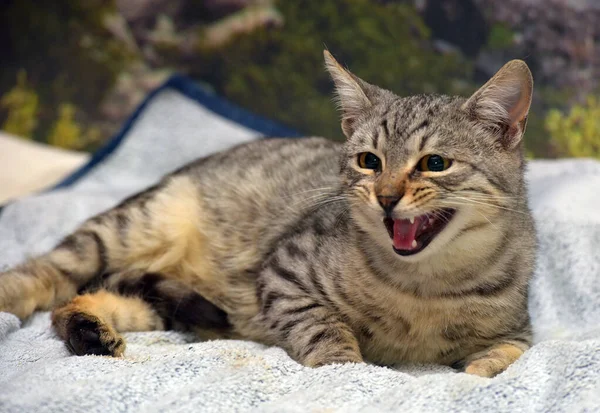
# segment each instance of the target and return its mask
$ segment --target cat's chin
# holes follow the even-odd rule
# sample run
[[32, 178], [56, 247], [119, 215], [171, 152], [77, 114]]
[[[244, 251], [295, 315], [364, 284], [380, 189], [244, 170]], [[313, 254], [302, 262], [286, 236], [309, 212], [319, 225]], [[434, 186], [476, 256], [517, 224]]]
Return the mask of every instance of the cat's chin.
[[399, 219], [385, 218], [384, 223], [392, 242], [394, 252], [399, 255], [404, 256], [410, 256], [418, 254], [426, 248], [446, 227], [456, 213], [456, 209], [445, 209], [426, 214], [408, 219]]

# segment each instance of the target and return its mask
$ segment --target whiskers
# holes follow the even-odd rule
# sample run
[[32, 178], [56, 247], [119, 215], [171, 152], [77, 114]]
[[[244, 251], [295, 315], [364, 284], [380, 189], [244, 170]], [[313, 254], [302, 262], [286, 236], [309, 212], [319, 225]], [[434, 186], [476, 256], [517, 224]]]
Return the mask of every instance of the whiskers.
[[434, 210], [427, 213], [429, 216], [433, 216], [435, 218], [434, 219], [442, 221], [445, 223], [448, 223], [451, 217], [448, 216], [448, 214], [443, 213], [443, 210]]
[[[494, 196], [488, 196], [481, 194], [474, 196], [470, 194], [467, 196], [460, 196], [452, 194], [445, 194], [443, 198], [439, 201], [450, 207], [459, 206], [482, 206], [493, 209], [502, 210], [524, 215], [528, 215], [528, 213], [503, 205], [499, 205], [498, 201], [501, 198]], [[509, 197], [505, 199], [515, 199], [511, 197]]]
[[[316, 211], [318, 209], [330, 205], [342, 203], [344, 201], [348, 201], [347, 197], [339, 186], [329, 186], [327, 187], [313, 188], [288, 195], [288, 199], [295, 199], [295, 201], [287, 205], [287, 209], [293, 213], [303, 212], [303, 213]], [[333, 217], [334, 227], [338, 227], [348, 215], [350, 211], [350, 203], [346, 203], [337, 214]], [[309, 195], [305, 197], [301, 197], [303, 195]]]
[[431, 217], [446, 223], [450, 220], [451, 216], [444, 212], [444, 209], [456, 209], [462, 207], [472, 207], [462, 211], [468, 214], [480, 216], [486, 222], [497, 231], [501, 229], [495, 224], [491, 218], [494, 212], [505, 211], [528, 216], [527, 212], [510, 207], [518, 202], [519, 198], [512, 196], [503, 196], [464, 191], [460, 193], [444, 193], [434, 197], [433, 203], [431, 198], [417, 206], [410, 208], [418, 211], [422, 211], [432, 207], [427, 213]]
[[[326, 187], [314, 188], [288, 195], [288, 198], [296, 200], [286, 206], [290, 212], [304, 211], [308, 210], [313, 211], [326, 205], [341, 202], [347, 198], [341, 193], [341, 189], [337, 186], [330, 186]], [[305, 194], [309, 195], [308, 196], [295, 199]]]
[[348, 203], [336, 216], [334, 222], [334, 227], [337, 227], [348, 215], [350, 211], [350, 206]]
[[503, 232], [499, 226], [494, 223], [492, 219], [482, 211], [483, 207], [491, 212], [507, 211], [513, 213], [526, 216], [529, 213], [507, 206], [518, 202], [519, 197], [490, 195], [479, 193], [469, 193], [464, 196], [453, 194], [445, 194], [439, 203], [449, 207], [459, 207], [463, 206], [472, 207], [469, 211], [474, 212], [483, 218], [497, 232]]

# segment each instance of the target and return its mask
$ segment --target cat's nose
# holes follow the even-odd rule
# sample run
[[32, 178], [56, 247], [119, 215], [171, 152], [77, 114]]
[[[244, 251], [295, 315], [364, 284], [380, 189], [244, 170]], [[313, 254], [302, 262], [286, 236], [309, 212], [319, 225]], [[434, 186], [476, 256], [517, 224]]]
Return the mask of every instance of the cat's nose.
[[391, 215], [392, 212], [394, 208], [398, 203], [400, 201], [401, 197], [400, 195], [378, 195], [377, 198], [379, 203], [386, 213], [387, 215]]

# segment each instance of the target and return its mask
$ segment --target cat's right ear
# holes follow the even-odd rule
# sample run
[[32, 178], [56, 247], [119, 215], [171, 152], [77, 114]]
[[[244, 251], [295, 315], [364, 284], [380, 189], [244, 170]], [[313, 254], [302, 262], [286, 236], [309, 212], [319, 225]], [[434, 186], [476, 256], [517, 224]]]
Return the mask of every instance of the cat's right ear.
[[368, 96], [368, 88], [372, 86], [365, 82], [342, 67], [328, 51], [324, 49], [324, 55], [325, 65], [335, 84], [336, 100], [342, 115], [341, 126], [344, 133], [348, 138], [354, 133], [356, 120], [363, 111], [373, 104]]
[[528, 113], [531, 105], [533, 89], [533, 79], [530, 71], [526, 63], [520, 60], [513, 60], [504, 65], [489, 81], [470, 97], [463, 107], [471, 118], [490, 126], [491, 130], [495, 130], [501, 143], [506, 147], [512, 149], [519, 144], [525, 131]]

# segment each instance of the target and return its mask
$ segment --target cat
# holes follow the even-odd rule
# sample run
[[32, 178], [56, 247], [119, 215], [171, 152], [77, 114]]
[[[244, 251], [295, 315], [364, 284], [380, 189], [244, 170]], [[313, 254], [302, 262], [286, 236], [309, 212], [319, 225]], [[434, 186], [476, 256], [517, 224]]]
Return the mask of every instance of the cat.
[[531, 346], [532, 334], [527, 305], [528, 286], [535, 260], [535, 230], [527, 202], [522, 141], [533, 91], [532, 75], [524, 61], [511, 61], [469, 98], [428, 95], [400, 97], [354, 76], [325, 51], [325, 64], [334, 82], [346, 142], [338, 143], [321, 138], [269, 139], [251, 142], [202, 158], [168, 175], [155, 186], [90, 219], [48, 253], [0, 274], [0, 310], [25, 318], [37, 310], [52, 310], [52, 325], [73, 354], [123, 355], [126, 345], [121, 332], [172, 329], [195, 331], [203, 339], [226, 338], [248, 339], [284, 348], [292, 358], [306, 366], [369, 362], [385, 366], [411, 362], [447, 364], [470, 374], [491, 377], [502, 372]]

